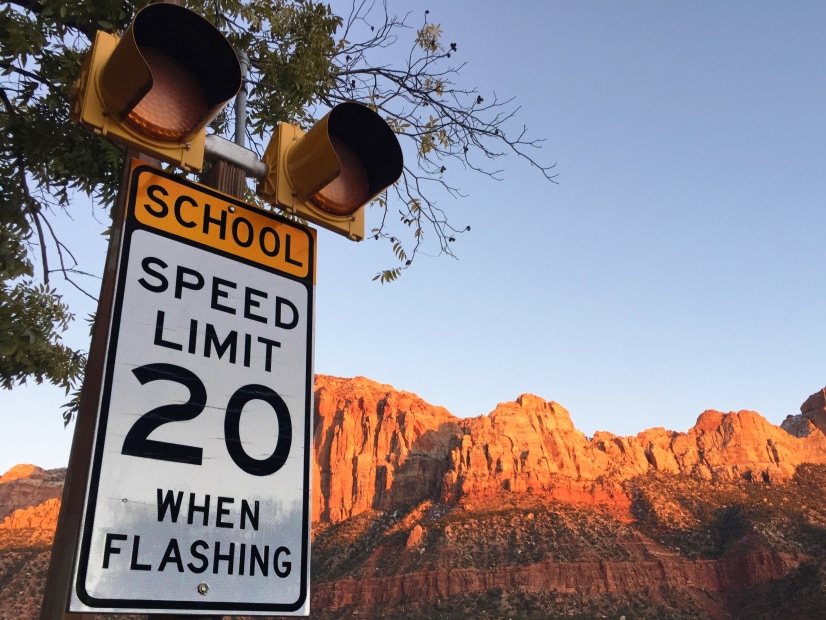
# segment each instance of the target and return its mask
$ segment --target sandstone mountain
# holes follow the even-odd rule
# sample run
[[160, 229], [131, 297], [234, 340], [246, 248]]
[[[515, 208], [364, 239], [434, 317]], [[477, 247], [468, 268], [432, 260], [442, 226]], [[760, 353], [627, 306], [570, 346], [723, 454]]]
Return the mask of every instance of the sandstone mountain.
[[[627, 438], [601, 432], [589, 438], [576, 429], [563, 406], [526, 394], [486, 415], [462, 420], [412, 394], [362, 378], [344, 379], [318, 375], [314, 424], [312, 618], [419, 618], [601, 618], [822, 618], [826, 607], [826, 437], [819, 422], [826, 419], [826, 391], [808, 398], [800, 414], [775, 427], [756, 412], [704, 412], [686, 433], [656, 427]], [[0, 479], [0, 618], [32, 618], [40, 596], [63, 472], [20, 466]]]
[[794, 436], [754, 412], [722, 413], [709, 410], [700, 415], [695, 426], [685, 434], [656, 427], [632, 437], [619, 437], [602, 431], [589, 438], [575, 428], [568, 412], [562, 405], [524, 394], [514, 402], [501, 404], [491, 414], [469, 419], [458, 419], [442, 408], [431, 406], [416, 396], [363, 378], [347, 379], [319, 376], [316, 382], [317, 417], [314, 431], [317, 491], [314, 497], [314, 520], [335, 523], [372, 509], [390, 510], [431, 498], [453, 503], [468, 495], [496, 491], [537, 493], [562, 499], [589, 497], [593, 500], [628, 502], [621, 483], [632, 478], [653, 473], [675, 474], [717, 481], [756, 480], [767, 482], [789, 480], [801, 463], [826, 464], [826, 436], [805, 420], [806, 431]]

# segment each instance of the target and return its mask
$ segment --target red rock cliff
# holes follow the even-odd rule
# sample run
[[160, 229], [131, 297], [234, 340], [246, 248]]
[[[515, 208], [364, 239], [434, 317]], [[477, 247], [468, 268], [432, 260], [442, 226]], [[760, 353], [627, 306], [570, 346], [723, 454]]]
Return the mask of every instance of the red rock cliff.
[[336, 523], [371, 509], [386, 510], [413, 505], [429, 497], [455, 502], [469, 495], [501, 490], [517, 492], [527, 491], [598, 502], [626, 502], [618, 483], [646, 472], [678, 473], [718, 480], [778, 481], [788, 479], [800, 463], [826, 464], [826, 436], [820, 432], [792, 434], [752, 411], [729, 412], [706, 411], [700, 415], [694, 427], [683, 433], [657, 427], [627, 438], [600, 431], [590, 439], [575, 428], [566, 408], [532, 395], [522, 395], [514, 402], [500, 404], [491, 414], [469, 419], [458, 419], [443, 408], [429, 405], [417, 396], [364, 378], [344, 379], [319, 375], [316, 380], [313, 479], [313, 520]]

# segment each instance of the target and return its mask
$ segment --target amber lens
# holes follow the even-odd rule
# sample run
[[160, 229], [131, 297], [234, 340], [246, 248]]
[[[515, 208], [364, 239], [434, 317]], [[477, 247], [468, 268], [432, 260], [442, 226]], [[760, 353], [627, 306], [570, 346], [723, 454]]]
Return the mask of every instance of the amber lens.
[[330, 136], [331, 143], [341, 163], [341, 170], [339, 176], [310, 197], [310, 201], [326, 213], [343, 216], [350, 215], [363, 206], [369, 197], [369, 181], [366, 169], [357, 155], [349, 146], [335, 136]]
[[145, 136], [163, 141], [179, 142], [188, 136], [204, 117], [208, 110], [206, 98], [202, 87], [190, 72], [175, 58], [153, 47], [142, 46], [140, 50], [151, 71], [153, 82], [152, 88], [129, 113], [124, 122]]

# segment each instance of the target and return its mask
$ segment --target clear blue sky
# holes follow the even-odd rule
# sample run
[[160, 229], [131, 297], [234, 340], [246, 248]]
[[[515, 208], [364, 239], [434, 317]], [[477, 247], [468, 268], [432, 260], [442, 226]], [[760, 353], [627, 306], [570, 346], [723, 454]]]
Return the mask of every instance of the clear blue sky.
[[[340, 376], [362, 375], [416, 394], [461, 416], [481, 415], [527, 391], [568, 407], [576, 426], [588, 435], [599, 429], [627, 436], [657, 425], [685, 432], [705, 409], [758, 411], [777, 425], [826, 383], [826, 289], [823, 285], [826, 248], [820, 232], [826, 230], [826, 83], [822, 77], [826, 48], [826, 6], [819, 2], [473, 2], [443, 1], [431, 4], [393, 0], [391, 12], [414, 11], [409, 23], [417, 26], [425, 8], [442, 27], [445, 41], [458, 43], [457, 61], [467, 61], [460, 86], [477, 86], [484, 97], [516, 97], [518, 120], [545, 141], [536, 158], [557, 165], [559, 185], [551, 185], [517, 158], [502, 159], [502, 182], [462, 173], [456, 178], [468, 197], [439, 202], [456, 224], [473, 226], [454, 247], [460, 259], [421, 257], [399, 282], [381, 287], [370, 279], [393, 261], [386, 248], [375, 242], [354, 244], [322, 231], [319, 235], [315, 371]], [[51, 467], [65, 464], [69, 440], [58, 415], [63, 394], [46, 387], [0, 393], [0, 473], [19, 461]], [[74, 237], [91, 271], [102, 268], [101, 226], [89, 218], [90, 207], [80, 207]], [[81, 347], [88, 328], [81, 321], [70, 338]]]

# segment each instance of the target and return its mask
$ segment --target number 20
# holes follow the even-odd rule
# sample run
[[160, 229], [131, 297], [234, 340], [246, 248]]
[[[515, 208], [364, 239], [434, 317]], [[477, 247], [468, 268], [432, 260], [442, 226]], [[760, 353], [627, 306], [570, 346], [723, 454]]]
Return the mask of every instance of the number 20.
[[[233, 393], [227, 404], [224, 421], [224, 438], [228, 453], [237, 466], [251, 475], [266, 476], [277, 472], [285, 463], [291, 448], [292, 430], [289, 410], [283, 399], [271, 388], [257, 384], [249, 384], [241, 387]], [[132, 372], [142, 385], [156, 381], [171, 381], [185, 386], [189, 391], [189, 399], [184, 403], [163, 405], [143, 414], [132, 426], [126, 434], [121, 452], [126, 455], [182, 463], [201, 465], [203, 449], [199, 447], [148, 439], [149, 435], [157, 428], [167, 423], [189, 421], [200, 415], [206, 406], [207, 394], [204, 384], [194, 373], [182, 367], [165, 363], [153, 363], [135, 368]], [[240, 423], [244, 406], [252, 400], [260, 400], [269, 404], [275, 412], [278, 420], [278, 439], [273, 452], [269, 457], [262, 459], [253, 458], [245, 451], [240, 436]]]

